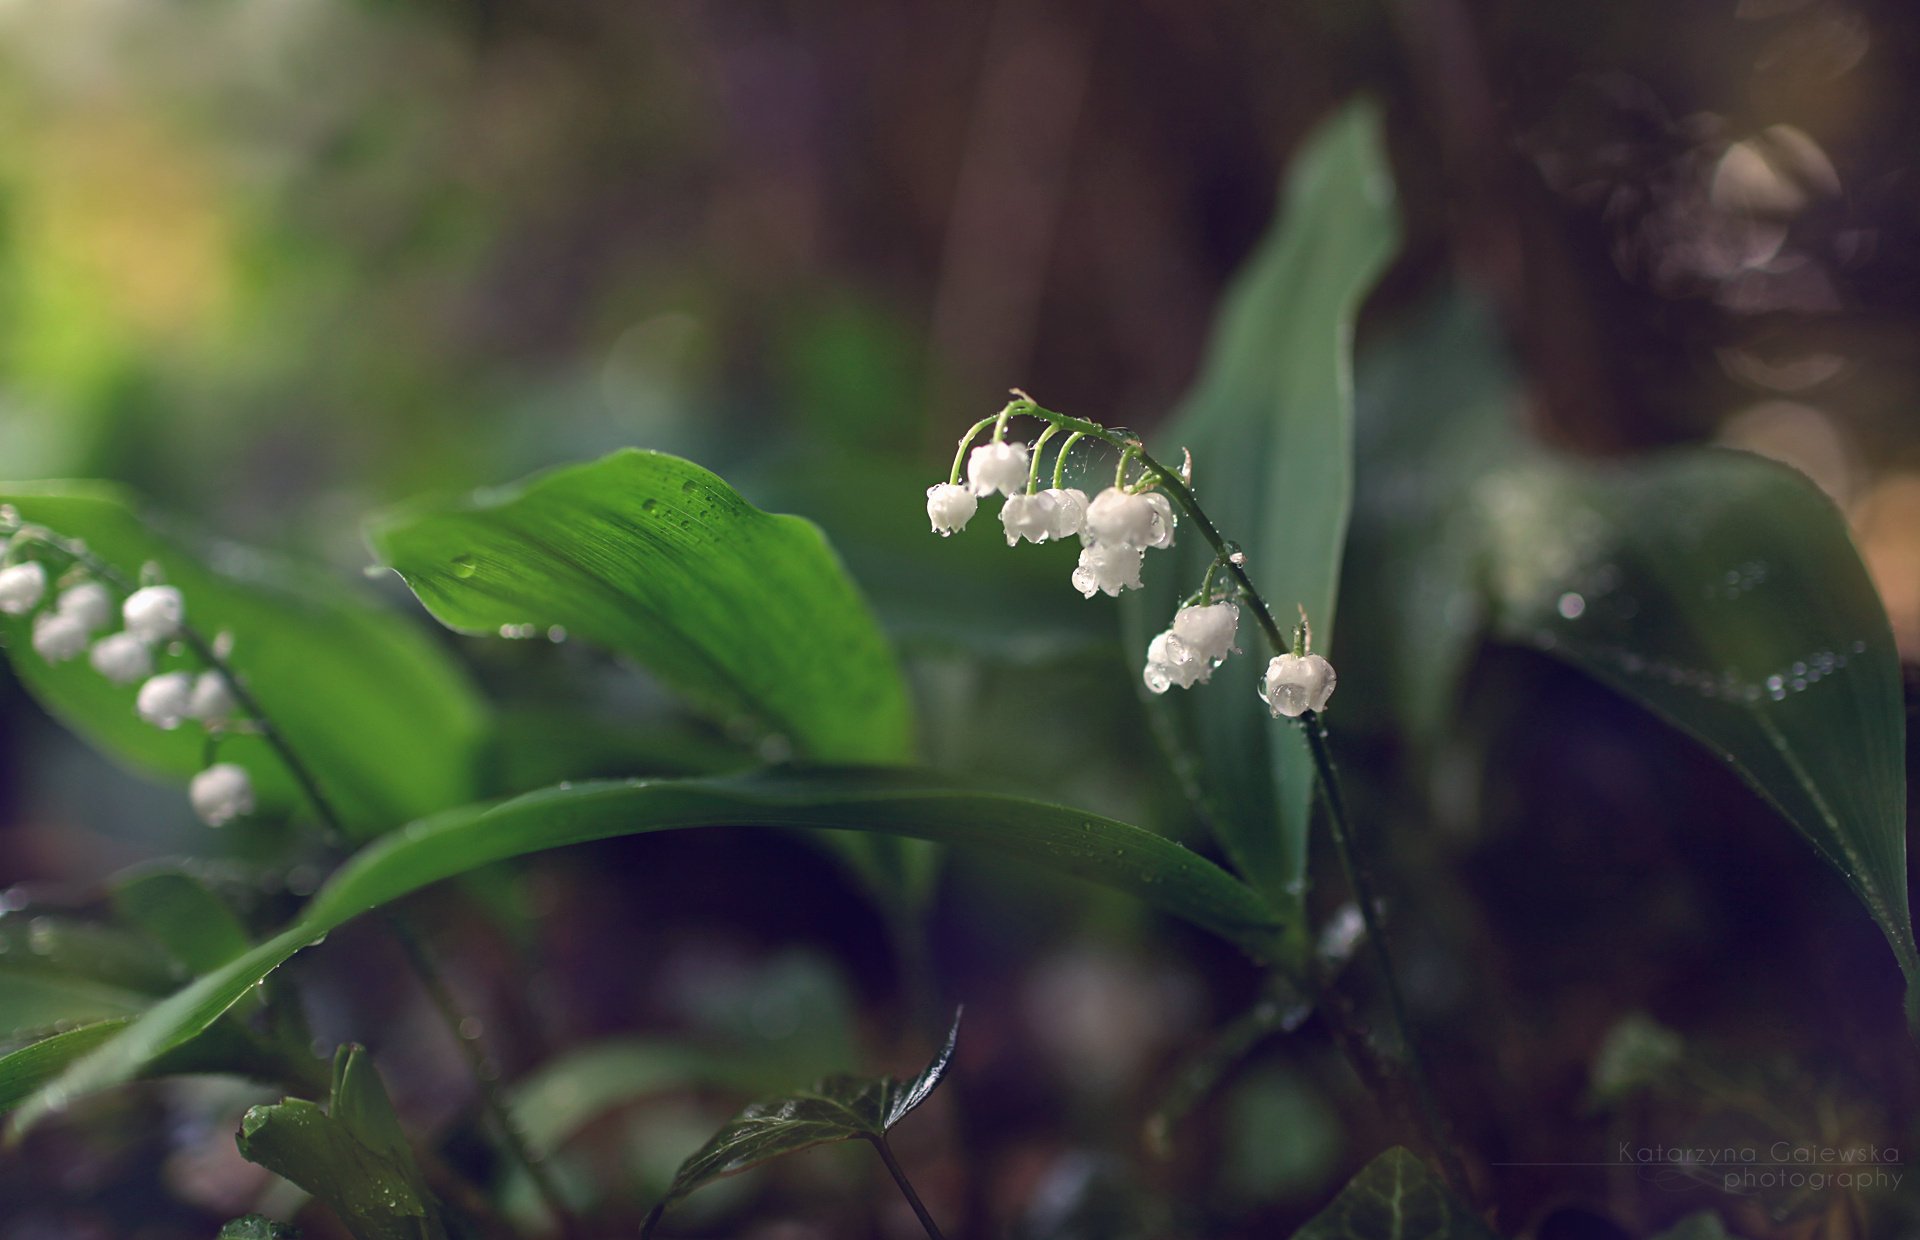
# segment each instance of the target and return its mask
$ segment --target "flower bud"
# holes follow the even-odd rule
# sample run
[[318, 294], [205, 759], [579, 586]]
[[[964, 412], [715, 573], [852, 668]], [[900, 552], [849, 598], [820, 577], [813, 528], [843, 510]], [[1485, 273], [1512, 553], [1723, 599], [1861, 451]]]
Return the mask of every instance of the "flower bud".
[[1002, 507], [1001, 518], [1009, 546], [1014, 546], [1022, 537], [1035, 544], [1051, 538], [1056, 518], [1056, 501], [1046, 492], [1035, 494], [1017, 494], [1007, 499]]
[[1140, 573], [1144, 552], [1121, 545], [1096, 542], [1083, 549], [1072, 577], [1073, 586], [1089, 599], [1098, 591], [1115, 597], [1124, 589], [1142, 587]]
[[47, 581], [44, 565], [36, 561], [28, 561], [0, 569], [0, 613], [15, 616], [24, 615], [37, 605], [45, 592]]
[[87, 649], [90, 633], [78, 620], [63, 612], [42, 612], [35, 620], [32, 635], [33, 648], [40, 657], [50, 664], [57, 664], [75, 657]]
[[975, 447], [969, 455], [968, 466], [969, 487], [975, 496], [982, 497], [998, 492], [1010, 497], [1024, 490], [1029, 478], [1029, 455], [1025, 444], [996, 441]]
[[93, 645], [90, 657], [91, 664], [97, 672], [113, 683], [127, 685], [143, 679], [152, 674], [152, 655], [148, 646], [131, 632], [124, 631], [111, 634]]
[[1055, 504], [1053, 524], [1049, 536], [1059, 540], [1074, 536], [1085, 538], [1086, 517], [1089, 501], [1085, 492], [1076, 488], [1051, 488], [1041, 493], [1053, 500]]
[[188, 672], [176, 671], [153, 676], [142, 684], [136, 699], [136, 712], [142, 720], [164, 730], [174, 730], [189, 716], [195, 687], [194, 677]]
[[178, 633], [185, 617], [184, 601], [179, 590], [170, 586], [147, 586], [135, 591], [123, 602], [122, 613], [127, 631], [136, 638], [149, 644], [168, 641]]
[[56, 605], [59, 613], [74, 620], [86, 634], [90, 634], [106, 627], [111, 622], [114, 612], [113, 595], [103, 583], [88, 580], [70, 587], [61, 593]]
[[186, 713], [188, 717], [211, 726], [223, 725], [230, 720], [238, 705], [223, 675], [213, 670], [202, 673], [195, 679]]
[[1108, 487], [1092, 499], [1086, 514], [1086, 529], [1094, 542], [1138, 550], [1153, 545], [1157, 535], [1158, 515], [1147, 495], [1131, 494], [1116, 487]]
[[943, 483], [927, 488], [927, 510], [933, 531], [945, 537], [964, 528], [977, 509], [977, 500], [972, 492], [961, 486]]
[[1228, 600], [1211, 604], [1183, 607], [1176, 614], [1170, 631], [1200, 659], [1212, 665], [1217, 665], [1238, 649], [1233, 645], [1236, 636], [1239, 614], [1238, 605]]
[[191, 782], [189, 790], [190, 801], [197, 815], [209, 827], [219, 827], [236, 818], [251, 813], [256, 805], [249, 776], [244, 768], [232, 763], [218, 763], [199, 772]]
[[1323, 710], [1336, 685], [1336, 676], [1330, 662], [1316, 654], [1296, 655], [1291, 653], [1272, 658], [1258, 690], [1259, 696], [1269, 707], [1274, 717], [1297, 717], [1310, 710], [1317, 712]]

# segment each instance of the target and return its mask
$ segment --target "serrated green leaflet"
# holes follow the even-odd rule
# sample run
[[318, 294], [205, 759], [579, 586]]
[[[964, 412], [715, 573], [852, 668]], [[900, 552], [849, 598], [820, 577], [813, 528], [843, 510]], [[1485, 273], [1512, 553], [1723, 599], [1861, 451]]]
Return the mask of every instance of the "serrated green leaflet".
[[369, 538], [381, 561], [399, 573], [439, 621], [461, 632], [546, 632], [551, 628], [630, 656], [698, 705], [725, 719], [749, 720], [811, 759], [833, 762], [901, 762], [911, 753], [911, 723], [906, 691], [891, 651], [858, 590], [816, 527], [800, 518], [762, 513], [717, 476], [691, 462], [656, 452], [625, 450], [592, 463], [553, 471], [507, 489], [453, 504], [419, 505], [372, 523]]
[[[1350, 346], [1354, 319], [1363, 298], [1398, 246], [1399, 225], [1377, 107], [1365, 101], [1348, 107], [1311, 136], [1291, 168], [1277, 225], [1241, 274], [1214, 333], [1201, 379], [1176, 420], [1154, 435], [1163, 461], [1192, 451], [1194, 492], [1217, 527], [1246, 548], [1248, 574], [1285, 626], [1303, 604], [1323, 645], [1332, 638], [1335, 596], [1352, 491]], [[1250, 653], [1223, 666], [1210, 683], [1161, 698], [1188, 777], [1224, 847], [1241, 873], [1292, 911], [1302, 898], [1314, 767], [1297, 731], [1273, 726], [1253, 689], [1268, 654], [1251, 624], [1243, 624], [1240, 645]], [[1152, 633], [1167, 627], [1179, 600], [1199, 587], [1212, 552], [1189, 532], [1168, 555], [1150, 553], [1146, 587], [1127, 607], [1130, 651], [1143, 652]]]
[[[472, 798], [474, 750], [485, 721], [481, 704], [463, 672], [416, 628], [363, 598], [347, 584], [230, 544], [209, 545], [196, 555], [140, 518], [126, 494], [102, 483], [0, 484], [0, 502], [15, 505], [24, 519], [85, 542], [91, 552], [131, 580], [150, 562], [184, 594], [189, 621], [207, 635], [232, 633], [235, 666], [250, 690], [315, 775], [349, 829], [361, 837]], [[93, 671], [84, 657], [52, 667], [32, 652], [29, 618], [0, 618], [0, 631], [21, 681], [49, 711], [105, 752], [139, 769], [184, 782], [206, 764], [205, 737], [194, 726], [164, 732], [134, 715], [135, 687], [114, 685]], [[261, 807], [280, 810], [300, 804], [293, 784], [264, 739], [239, 735], [222, 744], [220, 757], [248, 769]]]
[[821, 1079], [809, 1089], [767, 1098], [749, 1105], [681, 1166], [664, 1198], [650, 1214], [641, 1234], [646, 1237], [672, 1203], [716, 1179], [751, 1169], [769, 1160], [827, 1143], [861, 1139], [880, 1143], [886, 1132], [931, 1095], [950, 1067], [957, 1044], [961, 1018], [957, 1012], [945, 1043], [927, 1067], [912, 1080], [837, 1074]]
[[342, 867], [291, 926], [160, 1003], [45, 1089], [14, 1117], [20, 1130], [74, 1096], [125, 1082], [205, 1027], [293, 954], [359, 914], [476, 867], [536, 851], [618, 836], [701, 826], [744, 825], [880, 833], [985, 849], [1053, 872], [1109, 886], [1218, 934], [1260, 959], [1271, 955], [1282, 927], [1269, 905], [1244, 884], [1178, 844], [1136, 827], [1060, 806], [957, 787], [930, 774], [905, 768], [778, 770], [710, 780], [597, 782], [545, 790], [494, 805], [469, 807], [424, 820], [371, 845]]
[[1443, 1182], [1407, 1149], [1395, 1146], [1369, 1163], [1342, 1191], [1329, 1206], [1294, 1234], [1294, 1240], [1495, 1240], [1478, 1217], [1454, 1197]]

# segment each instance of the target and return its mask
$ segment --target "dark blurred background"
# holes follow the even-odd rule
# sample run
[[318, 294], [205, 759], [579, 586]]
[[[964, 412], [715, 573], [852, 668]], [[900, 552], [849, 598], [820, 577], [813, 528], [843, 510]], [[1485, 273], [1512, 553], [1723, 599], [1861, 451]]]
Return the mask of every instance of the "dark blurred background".
[[[631, 444], [693, 456], [762, 502], [816, 516], [869, 583], [925, 549], [917, 497], [945, 468], [954, 434], [1020, 384], [1050, 406], [1151, 431], [1191, 382], [1220, 292], [1269, 221], [1283, 164], [1310, 126], [1358, 89], [1385, 99], [1409, 242], [1363, 323], [1363, 339], [1451, 280], [1492, 305], [1526, 387], [1515, 414], [1551, 443], [1596, 455], [1713, 439], [1788, 460], [1845, 510], [1908, 658], [1920, 657], [1919, 192], [1912, 156], [1920, 112], [1920, 8], [1887, 0], [1741, 0], [878, 4], [5, 0], [0, 29], [0, 477], [107, 476], [218, 532], [359, 571], [361, 518], [415, 493], [462, 490]], [[1490, 649], [1475, 666], [1456, 744], [1425, 797], [1396, 793], [1394, 753], [1353, 755], [1381, 791], [1370, 808], [1441, 893], [1416, 897], [1438, 937], [1411, 951], [1464, 1140], [1486, 1160], [1571, 1162], [1615, 1121], [1583, 1099], [1620, 1019], [1640, 1010], [1734, 1050], [1723, 1078], [1788, 1081], [1774, 1097], [1896, 1137], [1913, 1114], [1892, 962], [1842, 886], [1734, 780], [1616, 697], [1535, 656]], [[1310, 1212], [1386, 1133], [1320, 1038], [1260, 1060], [1198, 1119], [1189, 1151], [1136, 1184], [1136, 1125], [1178, 1050], [1250, 1000], [1249, 971], [1204, 942], [1095, 899], [1067, 913], [1011, 877], [964, 864], [948, 881], [935, 948], [969, 1015], [962, 1142], [931, 1175], [934, 1194], [1023, 1235], [1135, 1233], [1042, 1227], [1105, 1192], [1147, 1234], [1267, 1235]], [[502, 1034], [510, 1072], [581, 1038], [695, 1020], [716, 987], [747, 1004], [794, 942], [883, 1046], [893, 982], [872, 916], [831, 865], [801, 846], [703, 839], [645, 841], [530, 867], [518, 906], [539, 946], [481, 937], [466, 983], [477, 1007], [508, 1003], [515, 952], [544, 952], [546, 1025]], [[899, 580], [875, 588], [932, 717], [972, 717], [1065, 688], [1112, 709], [1046, 756], [983, 727], [929, 727], [929, 755], [1165, 824], [1172, 792], [1115, 756], [1143, 746], [1106, 613], [1039, 605], [986, 653], [926, 626]], [[186, 1108], [135, 1093], [123, 1149], [56, 1132], [18, 1158], [0, 1236], [187, 1234], [254, 1192], [224, 1150], [231, 1098]], [[0, 698], [0, 879], [86, 899], [101, 876], [158, 848], [207, 848], [181, 808], [66, 741], [8, 681]], [[1597, 1173], [1494, 1172], [1491, 1191], [1508, 1234], [1633, 1235], [1679, 1207]], [[590, 654], [466, 646], [491, 686], [624, 712], [661, 709]], [[428, 1026], [363, 995], [319, 1030], [341, 1038], [388, 1026], [410, 1119], [443, 1124], [461, 1105]], [[769, 1229], [786, 1208], [830, 1234], [902, 1234], [848, 1170], [745, 1214]], [[1748, 1234], [1858, 1234], [1825, 1202], [1743, 1216]], [[699, 1136], [678, 1111], [641, 1127], [654, 1182]], [[777, 908], [750, 915], [701, 894], [726, 882], [764, 889]], [[1463, 786], [1481, 787], [1469, 830], [1436, 836]], [[204, 1176], [151, 1157], [149, 1146], [207, 1151]]]

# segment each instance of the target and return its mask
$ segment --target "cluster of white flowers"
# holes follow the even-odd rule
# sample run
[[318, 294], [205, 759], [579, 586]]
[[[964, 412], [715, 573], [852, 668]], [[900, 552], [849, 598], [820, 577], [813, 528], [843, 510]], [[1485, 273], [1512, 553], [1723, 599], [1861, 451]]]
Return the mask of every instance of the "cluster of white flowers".
[[1156, 636], [1149, 644], [1143, 676], [1147, 688], [1158, 695], [1173, 687], [1190, 688], [1194, 683], [1204, 683], [1229, 654], [1239, 652], [1234, 645], [1239, 618], [1238, 605], [1230, 600], [1184, 606], [1179, 609], [1170, 628]]
[[[238, 705], [226, 675], [219, 671], [155, 670], [156, 661], [182, 633], [187, 611], [180, 590], [156, 583], [133, 590], [116, 609], [113, 591], [75, 566], [54, 595], [45, 566], [39, 560], [24, 560], [0, 569], [0, 614], [15, 617], [32, 615], [31, 642], [34, 652], [51, 665], [70, 661], [85, 652], [93, 670], [115, 685], [139, 685], [133, 709], [141, 720], [167, 731], [194, 720], [214, 732], [232, 730]], [[232, 763], [217, 763], [195, 775], [189, 797], [198, 815], [212, 827], [253, 811], [253, 792], [246, 770]], [[95, 638], [113, 623], [116, 611], [122, 627]], [[51, 606], [40, 607], [52, 594]]]

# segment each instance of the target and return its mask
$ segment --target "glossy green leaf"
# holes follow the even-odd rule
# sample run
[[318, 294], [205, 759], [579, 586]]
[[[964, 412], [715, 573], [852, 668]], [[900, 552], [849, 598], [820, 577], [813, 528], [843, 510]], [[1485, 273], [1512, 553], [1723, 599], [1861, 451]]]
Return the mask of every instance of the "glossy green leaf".
[[1412, 1153], [1397, 1146], [1371, 1161], [1342, 1191], [1329, 1206], [1294, 1234], [1294, 1240], [1494, 1240], [1482, 1221], [1455, 1198], [1445, 1184]]
[[0, 1057], [0, 1114], [10, 1112], [43, 1086], [55, 1079], [73, 1062], [102, 1043], [126, 1025], [130, 1018], [122, 1017], [95, 1021], [28, 1044]]
[[217, 1240], [299, 1240], [300, 1233], [298, 1229], [256, 1214], [232, 1220], [223, 1226], [218, 1234]]
[[1491, 577], [1500, 631], [1569, 661], [1640, 702], [1717, 751], [1842, 874], [1881, 925], [1916, 995], [1920, 976], [1906, 889], [1905, 718], [1897, 651], [1882, 607], [1838, 512], [1802, 475], [1747, 453], [1703, 450], [1668, 453], [1615, 467], [1533, 466], [1499, 472], [1485, 482], [1479, 496], [1491, 546]]
[[[1278, 223], [1242, 272], [1214, 333], [1201, 378], [1175, 421], [1154, 435], [1162, 460], [1192, 451], [1194, 492], [1218, 528], [1245, 548], [1248, 574], [1286, 627], [1304, 605], [1322, 646], [1332, 642], [1336, 590], [1352, 492], [1350, 339], [1359, 305], [1398, 246], [1399, 223], [1377, 107], [1366, 102], [1351, 105], [1312, 135], [1290, 169]], [[1276, 726], [1255, 696], [1255, 682], [1271, 653], [1249, 619], [1238, 642], [1247, 654], [1226, 664], [1208, 683], [1158, 699], [1155, 707], [1167, 711], [1189, 784], [1238, 870], [1294, 912], [1302, 899], [1314, 768], [1298, 730]], [[1199, 587], [1212, 552], [1196, 534], [1183, 530], [1171, 554], [1151, 553], [1147, 586], [1128, 607], [1130, 651], [1143, 651], [1152, 633], [1167, 627], [1179, 600]]]
[[[317, 1063], [298, 1048], [274, 1044], [248, 1031], [237, 1020], [223, 1019], [150, 1062], [137, 1074], [143, 1077], [215, 1073], [317, 1089], [325, 1086], [324, 1078], [315, 1082]], [[12, 1111], [60, 1076], [67, 1068], [132, 1023], [129, 1016], [95, 1021], [21, 1046], [0, 1057], [0, 1115]]]
[[84, 978], [31, 971], [0, 969], [0, 1038], [10, 1038], [67, 1025], [133, 1014], [145, 1008], [152, 1001], [146, 996]]
[[546, 633], [552, 628], [632, 657], [694, 703], [728, 721], [748, 722], [819, 762], [893, 762], [910, 756], [912, 727], [905, 688], [892, 653], [860, 593], [816, 527], [803, 519], [760, 512], [712, 472], [671, 455], [631, 449], [453, 504], [419, 505], [372, 524], [369, 537], [380, 560], [398, 572], [438, 620], [463, 633]]
[[384, 1090], [362, 1047], [342, 1047], [336, 1060], [334, 1090], [329, 1111], [299, 1098], [252, 1108], [244, 1115], [237, 1143], [243, 1156], [295, 1183], [331, 1209], [357, 1240], [442, 1240], [447, 1235], [439, 1208], [402, 1134]]
[[[15, 504], [25, 519], [78, 539], [129, 579], [151, 562], [185, 595], [189, 621], [208, 637], [225, 630], [234, 636], [234, 666], [355, 833], [362, 837], [473, 797], [473, 753], [483, 725], [482, 706], [461, 669], [411, 624], [362, 597], [350, 584], [226, 543], [197, 548], [196, 555], [140, 517], [125, 494], [107, 485], [84, 483], [0, 484], [0, 503]], [[135, 688], [110, 684], [79, 659], [51, 667], [31, 651], [29, 619], [0, 618], [0, 630], [20, 679], [54, 715], [108, 753], [139, 769], [183, 782], [205, 765], [205, 739], [195, 727], [161, 732], [134, 715]], [[263, 808], [296, 806], [296, 788], [263, 739], [238, 736], [221, 745], [220, 757], [248, 768]]]
[[951, 786], [925, 773], [903, 768], [784, 770], [708, 780], [599, 782], [545, 790], [493, 805], [448, 812], [408, 827], [368, 847], [342, 867], [291, 926], [163, 1001], [120, 1035], [80, 1061], [15, 1116], [16, 1130], [77, 1095], [132, 1080], [145, 1065], [203, 1029], [288, 958], [353, 917], [473, 868], [527, 853], [616, 836], [701, 826], [744, 825], [882, 833], [975, 847], [1119, 890], [1225, 937], [1259, 959], [1270, 955], [1281, 931], [1276, 916], [1259, 896], [1206, 859], [1146, 830], [1063, 807]]
[[930, 1095], [950, 1068], [957, 1043], [961, 1017], [957, 1013], [944, 1045], [925, 1069], [912, 1080], [837, 1074], [822, 1079], [806, 1090], [772, 1097], [751, 1103], [681, 1166], [665, 1196], [650, 1214], [641, 1235], [649, 1234], [670, 1204], [717, 1179], [751, 1169], [770, 1160], [823, 1144], [859, 1139], [880, 1142], [888, 1131]]
[[205, 973], [243, 954], [250, 944], [246, 930], [233, 911], [196, 877], [176, 868], [158, 867], [121, 878], [113, 893], [113, 905], [122, 918], [146, 931], [182, 965], [192, 973]]

